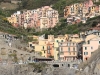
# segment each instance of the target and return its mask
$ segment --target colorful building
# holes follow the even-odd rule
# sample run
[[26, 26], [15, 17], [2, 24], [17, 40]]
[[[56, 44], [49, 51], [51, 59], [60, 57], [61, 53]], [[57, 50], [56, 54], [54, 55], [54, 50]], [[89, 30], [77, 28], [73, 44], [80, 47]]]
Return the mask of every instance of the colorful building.
[[90, 34], [92, 35], [88, 35], [85, 40], [85, 43], [83, 45], [83, 53], [82, 51], [83, 55], [82, 53], [83, 57], [83, 61], [88, 60], [91, 56], [94, 51], [97, 50], [100, 45], [100, 37], [99, 37], [96, 35]]
[[19, 27], [17, 26], [22, 27], [26, 29], [27, 28], [33, 28], [34, 27], [36, 29], [42, 29], [40, 30], [47, 28], [53, 28], [59, 21], [58, 15], [59, 17], [58, 11], [57, 11], [53, 9], [49, 6], [45, 6], [40, 8], [32, 10], [17, 11], [17, 13], [12, 14], [11, 17], [8, 17], [8, 21], [13, 25], [16, 27]]
[[100, 4], [99, 6], [94, 4], [92, 0], [87, 0], [89, 1], [85, 1], [82, 3], [76, 3], [69, 6], [66, 6], [64, 10], [64, 18], [68, 19], [67, 20], [67, 23], [70, 24], [74, 24], [82, 22], [82, 23], [86, 23], [86, 21], [88, 18], [92, 18], [96, 16], [100, 15]]
[[72, 61], [78, 59], [82, 59], [82, 49], [83, 39], [79, 38], [79, 35], [77, 34], [73, 35], [69, 35], [69, 37], [68, 41], [62, 42], [64, 43], [59, 43], [59, 50], [60, 60], [63, 61]]
[[55, 37], [54, 44], [54, 58], [55, 60], [59, 60], [59, 43], [64, 42], [65, 42], [68, 37], [67, 38], [67, 34], [66, 36], [61, 35], [59, 36], [56, 38]]

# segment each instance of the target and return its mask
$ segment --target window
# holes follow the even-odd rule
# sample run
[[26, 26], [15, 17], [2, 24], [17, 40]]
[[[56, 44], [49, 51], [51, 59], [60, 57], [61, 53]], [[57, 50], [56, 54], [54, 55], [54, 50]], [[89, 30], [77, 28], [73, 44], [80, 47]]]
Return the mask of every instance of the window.
[[86, 55], [88, 55], [88, 52], [86, 52]]
[[68, 46], [70, 46], [70, 43], [68, 43]]
[[50, 50], [50, 46], [47, 46], [47, 49]]
[[93, 49], [93, 47], [90, 48]]
[[73, 47], [73, 51], [75, 51], [75, 47]]
[[58, 39], [57, 42], [59, 42]]
[[88, 41], [88, 44], [90, 44], [90, 41]]
[[63, 42], [63, 40], [60, 41]]
[[84, 54], [85, 56], [85, 51]]
[[43, 49], [44, 51], [44, 47], [43, 45]]
[[75, 52], [73, 52], [73, 55], [75, 55]]
[[32, 44], [30, 44], [30, 47], [32, 47]]
[[70, 47], [68, 47], [68, 51], [70, 51]]
[[88, 52], [84, 52], [84, 55], [88, 55]]
[[69, 55], [71, 55], [71, 52], [69, 52]]
[[100, 40], [99, 43], [100, 45]]
[[87, 50], [87, 47], [85, 47], [85, 50]]
[[50, 52], [50, 50], [47, 50], [48, 55]]
[[60, 46], [60, 52], [64, 51], [63, 50], [62, 46], [61, 48]]
[[45, 51], [44, 52], [45, 54]]
[[74, 47], [74, 42], [73, 45]]

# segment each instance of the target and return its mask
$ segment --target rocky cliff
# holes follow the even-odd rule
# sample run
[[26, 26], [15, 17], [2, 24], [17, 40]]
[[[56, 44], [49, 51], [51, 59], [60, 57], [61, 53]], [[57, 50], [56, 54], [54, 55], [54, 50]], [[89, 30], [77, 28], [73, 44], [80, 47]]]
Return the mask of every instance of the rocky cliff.
[[93, 53], [91, 58], [90, 59], [86, 61], [81, 64], [80, 63], [79, 69], [82, 71], [76, 71], [76, 75], [100, 75], [100, 48], [99, 46], [98, 50], [97, 50]]

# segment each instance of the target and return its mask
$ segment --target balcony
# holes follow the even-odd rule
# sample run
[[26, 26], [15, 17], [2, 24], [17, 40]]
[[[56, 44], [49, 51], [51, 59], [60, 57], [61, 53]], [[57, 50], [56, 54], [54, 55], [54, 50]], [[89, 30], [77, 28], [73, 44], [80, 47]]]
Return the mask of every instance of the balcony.
[[78, 52], [76, 51], [62, 51], [65, 52]]

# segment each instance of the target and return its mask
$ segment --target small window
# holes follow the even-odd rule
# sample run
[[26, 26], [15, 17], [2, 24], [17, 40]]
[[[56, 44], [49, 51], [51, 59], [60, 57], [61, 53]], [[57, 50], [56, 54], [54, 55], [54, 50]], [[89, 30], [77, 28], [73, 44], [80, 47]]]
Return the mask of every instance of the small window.
[[44, 52], [45, 54], [45, 51]]
[[32, 47], [32, 44], [30, 44], [30, 47]]
[[73, 45], [74, 47], [74, 42]]
[[47, 46], [47, 49], [50, 50], [50, 46]]
[[70, 46], [70, 43], [68, 43], [68, 46]]
[[87, 47], [85, 47], [85, 50], [87, 50]]
[[49, 55], [50, 51], [50, 50], [48, 50], [47, 52]]
[[43, 45], [43, 49], [44, 51], [44, 47]]
[[88, 52], [86, 52], [86, 55], [88, 55]]
[[88, 55], [88, 52], [84, 52], [84, 55]]
[[60, 52], [64, 51], [63, 50], [62, 46], [61, 48], [60, 46]]
[[69, 55], [71, 55], [71, 52], [69, 52]]
[[73, 51], [75, 51], [75, 47], [73, 47]]
[[93, 49], [93, 47], [90, 48]]
[[100, 40], [99, 43], [100, 45]]
[[58, 39], [57, 42], [59, 42]]
[[60, 41], [63, 42], [63, 40]]
[[85, 53], [84, 51], [84, 55], [87, 55]]
[[90, 41], [88, 41], [88, 44], [90, 44]]
[[73, 55], [75, 55], [75, 52], [73, 52]]
[[68, 51], [70, 51], [70, 47], [68, 47]]

